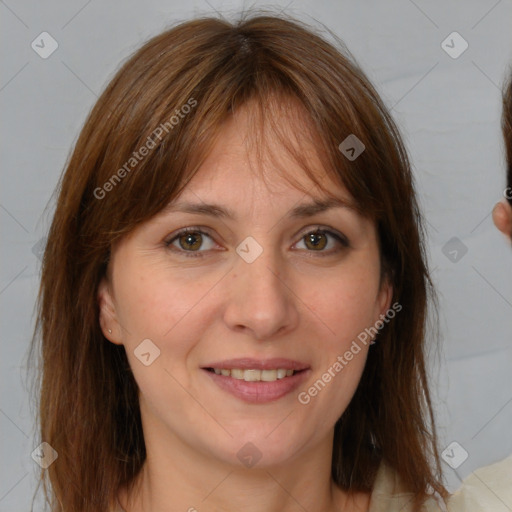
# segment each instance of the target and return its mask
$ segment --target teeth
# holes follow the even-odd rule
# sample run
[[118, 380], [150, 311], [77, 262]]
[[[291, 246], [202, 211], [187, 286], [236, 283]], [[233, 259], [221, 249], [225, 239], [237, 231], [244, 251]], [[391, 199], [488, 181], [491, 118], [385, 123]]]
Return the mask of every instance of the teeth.
[[218, 375], [229, 376], [236, 379], [248, 382], [258, 382], [260, 381], [271, 382], [292, 376], [295, 373], [294, 370], [280, 369], [263, 370], [255, 369], [225, 369], [213, 368], [214, 372]]
[[285, 377], [287, 372], [285, 369], [278, 369], [277, 372], [277, 379], [281, 379]]
[[260, 381], [261, 379], [261, 370], [254, 370], [248, 369], [250, 370], [245, 370], [243, 373], [243, 378], [245, 381], [252, 382]]
[[264, 381], [273, 381], [277, 380], [277, 370], [262, 370], [261, 373], [261, 380]]
[[[230, 374], [231, 376], [232, 377], [239, 380], [243, 380], [244, 378], [244, 370], [238, 369], [234, 369], [230, 370], [222, 370], [229, 373], [227, 373], [228, 377]], [[226, 374], [223, 373], [223, 375], [226, 375]]]

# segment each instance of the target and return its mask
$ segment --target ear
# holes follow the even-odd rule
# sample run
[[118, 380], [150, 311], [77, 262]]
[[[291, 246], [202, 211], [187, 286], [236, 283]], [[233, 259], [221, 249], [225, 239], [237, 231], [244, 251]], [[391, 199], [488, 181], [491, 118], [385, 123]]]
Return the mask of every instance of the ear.
[[106, 277], [103, 277], [98, 287], [97, 297], [99, 308], [99, 318], [100, 326], [105, 337], [113, 343], [115, 344], [122, 345], [122, 333], [119, 322], [117, 318], [116, 311], [110, 284]]
[[495, 225], [502, 233], [506, 235], [512, 240], [512, 207], [508, 201], [504, 200], [501, 202], [496, 204], [494, 208], [492, 213], [493, 219]]
[[381, 283], [379, 293], [377, 297], [377, 301], [375, 304], [375, 323], [378, 320], [382, 320], [382, 317], [387, 316], [386, 314], [391, 306], [391, 302], [393, 298], [393, 286], [391, 280], [388, 276], [384, 276]]
[[393, 286], [391, 280], [388, 276], [384, 276], [382, 280], [381, 286], [379, 292], [377, 305], [378, 307], [378, 316], [380, 319], [380, 315], [385, 315], [390, 308], [393, 295]]

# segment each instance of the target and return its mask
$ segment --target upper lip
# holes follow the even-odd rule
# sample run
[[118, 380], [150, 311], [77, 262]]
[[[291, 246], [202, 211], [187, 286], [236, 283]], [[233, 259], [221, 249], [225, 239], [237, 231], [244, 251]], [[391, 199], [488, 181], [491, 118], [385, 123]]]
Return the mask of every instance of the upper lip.
[[261, 370], [282, 369], [293, 370], [298, 371], [308, 369], [309, 365], [296, 361], [284, 358], [261, 359], [247, 358], [238, 358], [234, 359], [220, 361], [205, 365], [203, 368], [234, 369], [257, 369]]

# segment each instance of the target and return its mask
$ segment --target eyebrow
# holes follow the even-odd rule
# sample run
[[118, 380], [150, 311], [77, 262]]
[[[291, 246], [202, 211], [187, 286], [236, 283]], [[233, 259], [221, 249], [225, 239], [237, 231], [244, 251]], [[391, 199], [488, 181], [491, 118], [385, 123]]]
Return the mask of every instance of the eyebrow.
[[[291, 209], [286, 216], [292, 218], [307, 218], [334, 208], [345, 208], [353, 211], [357, 211], [353, 204], [339, 198], [329, 198], [325, 199], [315, 199], [313, 202], [300, 204]], [[206, 215], [218, 218], [231, 219], [236, 219], [236, 215], [231, 209], [215, 204], [203, 203], [178, 202], [176, 203], [170, 203], [164, 210], [166, 213], [177, 212]]]

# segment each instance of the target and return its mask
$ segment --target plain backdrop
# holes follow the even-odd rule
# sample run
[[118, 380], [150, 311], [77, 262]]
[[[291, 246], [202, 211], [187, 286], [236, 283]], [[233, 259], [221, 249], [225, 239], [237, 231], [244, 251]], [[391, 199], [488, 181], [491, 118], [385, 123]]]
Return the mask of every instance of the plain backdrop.
[[[512, 250], [507, 240], [492, 226], [491, 209], [502, 197], [505, 186], [504, 161], [500, 127], [502, 85], [512, 62], [512, 0], [436, 0], [344, 1], [326, 0], [265, 3], [151, 0], [143, 2], [113, 0], [29, 1], [1, 0], [0, 5], [2, 60], [0, 87], [2, 172], [0, 197], [1, 255], [0, 290], [1, 311], [1, 403], [0, 512], [29, 511], [38, 469], [31, 456], [38, 439], [34, 427], [34, 414], [25, 380], [26, 353], [32, 333], [34, 301], [37, 293], [41, 250], [52, 214], [51, 196], [87, 113], [121, 62], [145, 41], [176, 22], [198, 15], [214, 14], [232, 18], [243, 8], [267, 8], [276, 13], [282, 10], [319, 28], [323, 23], [342, 39], [378, 89], [400, 127], [412, 160], [420, 201], [428, 223], [428, 246], [433, 278], [440, 296], [441, 354], [430, 360], [441, 449], [448, 448], [443, 464], [449, 488], [454, 490], [462, 479], [479, 466], [500, 460], [512, 452]], [[48, 32], [59, 47], [45, 60], [30, 45], [43, 32]]]

